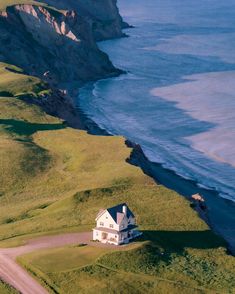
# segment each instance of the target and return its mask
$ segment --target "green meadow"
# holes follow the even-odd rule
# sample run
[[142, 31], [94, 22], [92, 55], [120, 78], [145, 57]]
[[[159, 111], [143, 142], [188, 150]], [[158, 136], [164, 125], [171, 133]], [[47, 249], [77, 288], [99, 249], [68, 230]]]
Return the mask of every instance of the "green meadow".
[[3, 294], [17, 294], [18, 292], [11, 287], [6, 284], [0, 280], [0, 293]]
[[[1, 0], [0, 3], [0, 10], [5, 11], [8, 6], [10, 6], [20, 4], [33, 4], [38, 5], [39, 3], [39, 2], [31, 0]], [[43, 3], [40, 3], [40, 5], [43, 5]]]
[[[189, 202], [175, 192], [158, 185], [138, 168], [127, 163], [132, 150], [125, 145], [125, 139], [121, 137], [91, 136], [84, 131], [69, 128], [64, 121], [47, 114], [37, 106], [26, 102], [31, 95], [40, 99], [44, 92], [50, 92], [46, 84], [35, 78], [25, 75], [18, 69], [2, 63], [0, 69], [0, 247], [7, 247], [23, 244], [26, 240], [35, 236], [61, 233], [91, 230], [94, 225], [95, 217], [100, 208], [108, 207], [125, 201], [135, 214], [143, 234], [141, 238], [124, 250], [110, 250], [89, 246], [71, 246], [34, 252], [19, 258], [19, 262], [44, 285], [53, 293], [95, 293], [118, 293], [235, 293], [235, 262], [234, 257], [227, 255], [224, 241], [214, 234], [191, 207]], [[0, 293], [13, 293], [11, 289], [0, 283]]]

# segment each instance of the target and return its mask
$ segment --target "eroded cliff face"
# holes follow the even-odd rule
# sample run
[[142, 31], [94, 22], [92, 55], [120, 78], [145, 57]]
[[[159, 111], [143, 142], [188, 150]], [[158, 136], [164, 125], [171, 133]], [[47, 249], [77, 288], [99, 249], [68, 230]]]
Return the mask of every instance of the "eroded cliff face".
[[93, 23], [89, 18], [77, 13], [75, 10], [67, 10], [59, 11], [44, 6], [26, 5], [15, 5], [15, 6], [7, 8], [6, 12], [1, 13], [0, 18], [0, 60], [9, 63], [19, 66], [28, 73], [58, 83], [79, 80], [84, 81], [101, 78], [117, 74], [118, 70], [114, 68], [107, 55], [100, 51], [95, 43], [92, 29]]
[[128, 24], [124, 22], [122, 18], [119, 13], [117, 5], [117, 0], [66, 0], [68, 1], [60, 0], [38, 0], [48, 4], [59, 9], [69, 9], [74, 10], [80, 15], [88, 19], [91, 23], [93, 35], [96, 41], [106, 40], [107, 39], [116, 38], [124, 36], [122, 29], [128, 27]]

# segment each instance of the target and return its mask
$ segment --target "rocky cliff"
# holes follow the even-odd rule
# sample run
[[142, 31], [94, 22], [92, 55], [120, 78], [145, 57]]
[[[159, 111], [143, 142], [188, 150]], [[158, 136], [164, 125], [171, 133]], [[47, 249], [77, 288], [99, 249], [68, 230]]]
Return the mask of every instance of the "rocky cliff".
[[[100, 51], [95, 43], [95, 39], [101, 39], [109, 36], [109, 30], [112, 30], [113, 26], [117, 26], [116, 31], [121, 31], [122, 21], [114, 1], [108, 0], [97, 1], [97, 3], [103, 3], [103, 5], [97, 4], [96, 6], [96, 1], [75, 1], [72, 0], [68, 1], [48, 1], [49, 5], [55, 3], [57, 8], [63, 8], [63, 10], [54, 9], [46, 6], [24, 4], [8, 7], [0, 16], [0, 61], [10, 63], [19, 66], [28, 73], [57, 83], [80, 80], [84, 81], [101, 78], [116, 74], [119, 72], [111, 63], [107, 55]], [[99, 20], [97, 23], [92, 19], [92, 8]], [[76, 2], [80, 3], [81, 8], [71, 9]], [[98, 29], [103, 19], [103, 30]], [[115, 37], [120, 35], [114, 32]], [[113, 10], [113, 13], [108, 14]]]
[[59, 9], [67, 9], [74, 10], [80, 15], [84, 17], [90, 21], [93, 34], [96, 41], [104, 40], [114, 38], [121, 37], [124, 35], [121, 29], [128, 27], [128, 24], [124, 22], [122, 18], [119, 13], [117, 6], [117, 0], [70, 0], [66, 1], [62, 0], [39, 0]]

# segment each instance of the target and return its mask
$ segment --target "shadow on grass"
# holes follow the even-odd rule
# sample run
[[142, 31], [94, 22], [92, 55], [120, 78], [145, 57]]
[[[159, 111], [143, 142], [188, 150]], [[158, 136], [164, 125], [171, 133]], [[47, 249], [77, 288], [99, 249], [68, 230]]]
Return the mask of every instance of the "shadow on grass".
[[204, 249], [213, 249], [227, 246], [224, 240], [218, 236], [214, 234], [211, 230], [199, 231], [149, 231], [145, 230], [147, 231], [143, 231], [143, 236], [139, 239], [142, 241], [151, 241], [155, 245], [160, 246], [166, 250], [172, 252], [181, 253], [185, 248]]
[[66, 124], [65, 123], [51, 124], [46, 124], [32, 123], [18, 120], [10, 119], [0, 119], [0, 127], [2, 124], [4, 128], [8, 131], [16, 134], [22, 136], [29, 136], [34, 134], [35, 132], [40, 131], [57, 130], [66, 128]]
[[0, 96], [3, 97], [14, 97], [14, 96], [11, 92], [5, 91], [0, 91]]

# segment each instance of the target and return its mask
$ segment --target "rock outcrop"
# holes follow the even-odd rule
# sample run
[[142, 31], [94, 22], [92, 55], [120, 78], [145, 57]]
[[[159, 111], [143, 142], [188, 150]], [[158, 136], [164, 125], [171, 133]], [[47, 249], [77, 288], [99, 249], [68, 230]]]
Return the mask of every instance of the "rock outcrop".
[[[102, 78], [117, 74], [119, 72], [111, 63], [107, 55], [99, 50], [96, 44], [93, 33], [93, 23], [89, 17], [85, 16], [85, 12], [78, 14], [76, 10], [60, 10], [49, 8], [44, 5], [40, 6], [36, 5], [26, 5], [22, 4], [9, 7], [0, 16], [0, 61], [16, 65], [22, 68], [26, 73], [46, 79], [47, 77], [56, 84], [61, 82], [84, 81]], [[66, 3], [66, 7], [70, 1], [60, 1]], [[120, 19], [116, 20], [119, 24]], [[86, 1], [91, 3], [92, 1]]]
[[59, 9], [67, 9], [74, 10], [80, 15], [84, 17], [90, 21], [93, 34], [96, 41], [106, 40], [107, 39], [116, 38], [124, 36], [122, 29], [128, 27], [128, 24], [124, 22], [122, 18], [119, 13], [117, 5], [117, 0], [65, 0], [39, 0]]

